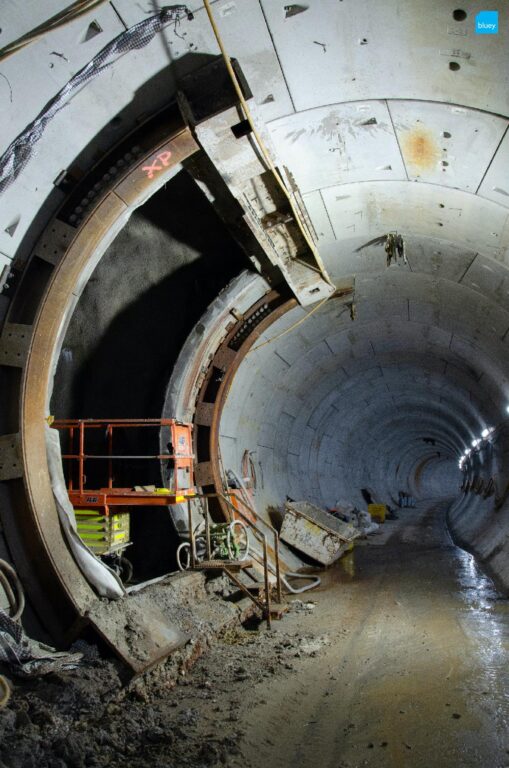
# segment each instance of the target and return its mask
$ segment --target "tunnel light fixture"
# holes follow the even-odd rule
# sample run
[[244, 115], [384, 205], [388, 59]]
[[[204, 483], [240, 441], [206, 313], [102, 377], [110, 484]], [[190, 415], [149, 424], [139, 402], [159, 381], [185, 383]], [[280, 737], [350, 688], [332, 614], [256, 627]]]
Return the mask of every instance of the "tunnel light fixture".
[[473, 449], [474, 448], [475, 448], [481, 443], [481, 439], [474, 439], [471, 444]]

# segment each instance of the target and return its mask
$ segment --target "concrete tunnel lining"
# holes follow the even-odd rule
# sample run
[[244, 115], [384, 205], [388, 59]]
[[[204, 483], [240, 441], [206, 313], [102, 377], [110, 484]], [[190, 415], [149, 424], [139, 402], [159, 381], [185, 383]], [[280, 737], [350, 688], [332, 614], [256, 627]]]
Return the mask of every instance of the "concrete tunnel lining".
[[[295, 193], [313, 240], [340, 295], [318, 307], [306, 304], [280, 262], [263, 261], [248, 236], [239, 247], [232, 242], [245, 211], [286, 265], [285, 234], [260, 202], [270, 190], [234, 152], [251, 138], [232, 139], [228, 119], [221, 125], [231, 142], [214, 157], [214, 121], [185, 130], [175, 99], [189, 73], [200, 81], [201, 66], [215, 61], [217, 46], [201, 0], [190, 0], [190, 13], [121, 57], [74, 95], [24, 156], [1, 196], [0, 257], [0, 555], [15, 563], [30, 596], [23, 622], [29, 633], [66, 648], [79, 633], [101, 648], [105, 640], [135, 676], [177, 650], [174, 627], [190, 626], [194, 644], [116, 696], [118, 660], [87, 661], [84, 691], [93, 683], [94, 699], [80, 699], [81, 673], [32, 685], [0, 750], [0, 763], [12, 764], [33, 735], [24, 763], [151, 764], [260, 764], [430, 764], [429, 733], [436, 734], [432, 764], [498, 764], [507, 750], [505, 622], [496, 593], [467, 553], [452, 546], [443, 516], [456, 543], [474, 554], [506, 594], [509, 590], [509, 256], [507, 0], [500, 0], [501, 34], [487, 39], [474, 34], [475, 8], [433, 0], [428, 3], [325, 0], [285, 7], [263, 0], [212, 3], [229, 54], [237, 60], [253, 94], [253, 113], [276, 164]], [[242, 648], [217, 637], [216, 617], [236, 625], [244, 615], [198, 573], [166, 577], [157, 585], [138, 584], [125, 601], [102, 602], [83, 578], [61, 536], [45, 460], [41, 426], [49, 416], [171, 416], [194, 423], [197, 487], [211, 491], [221, 487], [222, 463], [242, 478], [248, 456], [255, 476], [254, 503], [261, 519], [280, 522], [286, 495], [328, 507], [351, 502], [365, 508], [364, 488], [394, 507], [402, 490], [419, 501], [321, 577], [338, 582], [309, 596], [316, 607], [292, 606], [285, 625]], [[101, 49], [139, 24], [158, 20], [152, 1], [111, 0], [2, 61], [0, 91], [8, 115], [0, 143], [7, 147]], [[185, 510], [174, 508], [174, 531], [166, 508], [149, 517], [132, 512], [137, 583], [174, 568], [174, 551], [187, 525]], [[40, 0], [17, 20], [19, 0], [12, 0], [0, 28], [2, 45], [48, 17], [64, 0]], [[210, 648], [209, 670], [194, 692], [191, 677], [179, 679], [213, 636], [221, 650]], [[234, 192], [244, 172], [249, 178], [226, 223], [218, 224], [222, 198]], [[402, 235], [406, 256], [387, 262], [388, 233]], [[282, 546], [283, 565], [296, 571], [304, 560]], [[165, 485], [165, 474], [154, 460], [149, 480]], [[173, 167], [158, 168], [157, 157], [171, 150]], [[247, 706], [239, 719], [234, 703], [241, 693]], [[325, 642], [307, 658], [308, 639]], [[259, 678], [253, 648], [262, 642]], [[2, 291], [3, 265], [13, 272]], [[215, 748], [226, 731], [225, 753]], [[225, 512], [216, 504], [214, 521]]]
[[[295, 485], [311, 500], [316, 493], [329, 506], [343, 496], [359, 499], [359, 486], [329, 488], [324, 498], [316, 483], [316, 472], [331, 450], [335, 451], [335, 461], [345, 469], [345, 460], [338, 460], [338, 443], [343, 445], [357, 484], [361, 481], [354, 467], [364, 453], [364, 472], [370, 463], [379, 464], [376, 454], [378, 444], [382, 456], [391, 456], [390, 448], [403, 454], [402, 435], [413, 431], [426, 437], [428, 430], [453, 429], [452, 444], [446, 450], [449, 458], [457, 458], [460, 448], [469, 443], [470, 434], [478, 434], [485, 423], [486, 391], [479, 390], [476, 379], [457, 353], [454, 359], [464, 395], [456, 384], [450, 384], [444, 371], [449, 350], [450, 337], [446, 334], [443, 346], [429, 347], [423, 355], [441, 360], [442, 374], [435, 389], [424, 376], [419, 382], [412, 370], [405, 372], [405, 358], [421, 349], [428, 328], [399, 318], [391, 323], [392, 336], [377, 355], [377, 340], [389, 326], [382, 301], [379, 306], [383, 324], [363, 323], [363, 302], [358, 300], [356, 321], [334, 319], [338, 312], [332, 302], [293, 332], [277, 340], [280, 330], [290, 327], [302, 310], [295, 310], [280, 320], [260, 339], [261, 343], [275, 337], [274, 341], [248, 355], [231, 387], [221, 421], [221, 445], [225, 465], [238, 467], [241, 454], [247, 449], [253, 451], [264, 465], [266, 503], [279, 504]], [[372, 469], [371, 482], [382, 481], [383, 492], [397, 498], [397, 490], [376, 476], [380, 469]], [[406, 401], [410, 401], [406, 418], [400, 416]], [[321, 457], [318, 446], [323, 439], [327, 443]], [[315, 475], [315, 481], [302, 480], [308, 472]], [[432, 418], [436, 401], [439, 409], [438, 419]], [[477, 402], [470, 397], [477, 389]], [[393, 427], [399, 415], [402, 423]], [[286, 467], [290, 477], [282, 477]]]
[[[311, 87], [311, 72], [321, 65], [320, 52], [312, 49], [309, 72], [295, 71], [282, 23], [273, 9], [252, 9], [253, 34], [247, 45], [245, 70], [260, 102], [266, 88], [268, 69], [274, 98], [258, 105], [279, 157], [293, 168], [330, 274], [340, 283], [354, 273], [357, 320], [351, 325], [347, 314], [336, 324], [334, 301], [279, 342], [248, 355], [233, 378], [226, 406], [216, 416], [223, 454], [238, 472], [243, 451], [252, 448], [264, 465], [257, 501], [263, 515], [268, 504], [280, 505], [293, 484], [301, 492], [331, 505], [343, 493], [360, 502], [359, 489], [368, 477], [385, 497], [395, 499], [399, 487], [416, 490], [415, 468], [429, 456], [421, 436], [443, 437], [443, 461], [426, 464], [427, 482], [449, 494], [458, 480], [446, 481], [446, 470], [489, 425], [500, 425], [509, 391], [506, 351], [509, 322], [504, 249], [507, 242], [507, 201], [499, 190], [508, 146], [503, 78], [482, 94], [451, 73], [438, 77], [440, 59], [432, 61], [434, 87], [430, 88], [427, 53], [419, 67], [388, 77], [386, 67], [374, 67], [364, 86], [351, 78], [342, 90], [326, 76], [319, 88]], [[186, 347], [172, 374], [164, 411], [192, 418], [198, 388], [195, 373], [224, 339], [232, 310], [246, 310], [270, 289], [262, 278], [240, 277], [218, 301], [221, 317], [213, 327], [203, 318], [193, 333], [195, 348]], [[111, 105], [94, 83], [68, 107], [76, 119], [96, 99], [100, 107], [66, 147], [65, 163], [78, 155], [88, 141], [102, 135], [113, 110], [118, 112], [136, 86], [148, 82], [161, 65], [153, 45], [133, 68], [126, 57], [116, 70], [119, 82], [130, 83], [126, 90], [104, 83]], [[447, 152], [463, 162], [416, 169], [411, 155], [398, 156], [397, 141], [412, 131], [416, 115], [425, 116], [431, 131], [447, 132]], [[58, 540], [48, 489], [41, 495], [31, 487], [40, 442], [27, 422], [42, 412], [35, 402], [22, 427], [24, 470], [32, 507], [44, 522], [38, 535]], [[347, 129], [352, 166], [325, 178], [319, 175], [334, 119]], [[405, 233], [410, 269], [394, 266], [385, 271], [384, 247], [370, 241], [395, 228]], [[76, 282], [69, 307], [55, 309], [52, 327], [58, 326], [58, 344], [50, 351], [53, 366], [72, 309], [96, 262], [91, 261]], [[48, 134], [26, 172], [26, 178], [53, 180], [54, 160]], [[23, 202], [27, 213], [11, 242], [0, 233], [7, 255], [18, 245], [41, 199], [34, 193]], [[272, 336], [304, 312], [296, 307], [268, 326], [259, 340]], [[231, 43], [236, 41], [243, 24], [235, 14], [222, 21]], [[168, 82], [172, 94], [176, 76], [201, 62], [177, 59]], [[342, 45], [334, 45], [330, 52], [340, 71], [351, 68]], [[16, 181], [5, 199], [7, 213], [14, 216], [21, 188]], [[428, 12], [417, 10], [424, 39], [434, 40]], [[35, 337], [26, 374], [35, 378], [40, 338]], [[379, 128], [357, 129], [357, 117], [376, 114]], [[368, 15], [372, 24], [384, 25], [385, 14], [375, 7]], [[339, 470], [349, 476], [342, 486], [326, 478]], [[307, 166], [291, 160], [304, 148], [310, 153]], [[266, 56], [265, 74], [256, 66], [254, 50]], [[55, 571], [61, 567], [56, 543], [49, 558]], [[211, 37], [209, 28], [199, 45], [210, 55]], [[392, 164], [388, 171], [371, 163], [379, 155]], [[131, 24], [140, 19], [139, 10], [123, 8]], [[479, 57], [477, 75], [489, 79], [484, 58]], [[360, 55], [376, 58], [377, 44], [364, 47]], [[294, 40], [304, 44], [305, 33], [297, 20]], [[103, 24], [108, 35], [117, 32], [118, 19]], [[317, 323], [322, 315], [336, 333], [331, 335]], [[73, 565], [69, 562], [69, 580], [80, 584]], [[315, 7], [306, 18], [322, 26]], [[14, 132], [22, 125], [19, 114], [8, 131]], [[203, 9], [197, 10], [195, 28], [202, 25]], [[437, 6], [434, 10], [449, 20], [449, 10]], [[370, 433], [370, 442], [354, 439], [362, 432]], [[152, 103], [162, 101], [151, 84]], [[342, 9], [326, 6], [335, 19]], [[396, 15], [404, 30], [410, 20]], [[269, 24], [280, 60], [271, 46]], [[36, 97], [44, 103], [45, 88]], [[487, 460], [480, 469], [490, 473]], [[194, 29], [185, 21], [186, 34]]]
[[[403, 423], [401, 430], [393, 429], [393, 435], [388, 434], [386, 422], [391, 422], [391, 417], [384, 414], [385, 423], [376, 411], [368, 418], [369, 401], [374, 399], [378, 406], [388, 405], [393, 406], [395, 398], [400, 398], [399, 408], [405, 407], [405, 400], [412, 400], [406, 405], [414, 417], [414, 430], [416, 434], [430, 429], [439, 431], [444, 429], [444, 414], [452, 415], [453, 441], [448, 450], [453, 451], [457, 448], [459, 440], [468, 445], [470, 435], [464, 429], [465, 418], [475, 419], [470, 429], [470, 434], [478, 434], [482, 421], [471, 402], [468, 408], [461, 410], [454, 418], [454, 411], [459, 406], [445, 407], [434, 424], [434, 419], [430, 417], [429, 404], [429, 396], [433, 389], [428, 381], [424, 381], [417, 388], [417, 397], [415, 391], [416, 376], [413, 376], [413, 395], [410, 399], [405, 391], [405, 380], [402, 376], [402, 370], [410, 358], [415, 366], [415, 356], [419, 357], [422, 339], [426, 339], [427, 352], [420, 357], [426, 358], [426, 365], [430, 364], [430, 359], [439, 358], [443, 361], [443, 352], [440, 343], [447, 339], [450, 346], [451, 334], [446, 332], [442, 338], [435, 327], [431, 336], [434, 343], [429, 343], [430, 326], [420, 323], [414, 323], [404, 320], [405, 312], [408, 317], [408, 300], [392, 300], [385, 294], [383, 299], [376, 295], [377, 309], [384, 314], [384, 328], [380, 329], [378, 323], [369, 322], [373, 314], [372, 300], [365, 296], [359, 291], [357, 300], [358, 322], [355, 328], [357, 334], [359, 327], [367, 338], [360, 341], [353, 356], [349, 353], [342, 366], [341, 353], [345, 351], [342, 339], [346, 339], [346, 347], [350, 349], [351, 341], [348, 337], [350, 319], [344, 327], [340, 321], [338, 331], [335, 330], [329, 314], [336, 311], [331, 304], [327, 306], [326, 319], [327, 335], [331, 336], [336, 353], [327, 366], [327, 360], [323, 361], [323, 350], [320, 350], [320, 327], [311, 330], [312, 326], [317, 324], [320, 314], [309, 320], [309, 327], [302, 327], [296, 337], [290, 334], [269, 353], [278, 355], [277, 365], [284, 371], [289, 364], [288, 359], [305, 358], [305, 367], [294, 377], [295, 397], [300, 401], [297, 406], [305, 404], [299, 419], [300, 429], [304, 431], [307, 454], [307, 466], [293, 458], [287, 463], [283, 458], [277, 469], [283, 476], [278, 484], [276, 496], [270, 490], [260, 493], [262, 509], [266, 498], [270, 499], [270, 503], [280, 504], [284, 497], [284, 489], [289, 487], [288, 479], [284, 476], [284, 470], [289, 467], [290, 477], [295, 478], [298, 473], [310, 468], [314, 476], [311, 486], [305, 489], [303, 495], [320, 499], [332, 506], [337, 498], [346, 495], [359, 501], [359, 488], [367, 476], [371, 483], [380, 483], [378, 492], [388, 495], [393, 502], [397, 497], [397, 491], [393, 483], [381, 480], [384, 474], [386, 479], [393, 472], [397, 458], [392, 456], [390, 451], [391, 445], [398, 444], [404, 434], [409, 435], [408, 423]], [[380, 431], [379, 449], [386, 458], [386, 465], [366, 474], [366, 469], [372, 460], [372, 453], [364, 450], [364, 460], [360, 463], [360, 457], [355, 451], [349, 450], [349, 462], [359, 461], [359, 470], [353, 473], [353, 480], [359, 487], [354, 490], [350, 488], [339, 489], [335, 492], [325, 484], [325, 488], [318, 466], [323, 460], [323, 455], [329, 453], [327, 468], [331, 470], [333, 462], [330, 458], [330, 450], [338, 450], [330, 433], [344, 431], [348, 422], [336, 404], [331, 417], [329, 401], [338, 400], [337, 383], [338, 372], [344, 383], [344, 391], [347, 396], [343, 401], [342, 408], [347, 413], [356, 407], [363, 407], [364, 427], [375, 438]], [[456, 378], [467, 391], [466, 403], [478, 383], [469, 376], [469, 371], [462, 371], [466, 366], [456, 351], [450, 361]], [[278, 323], [286, 327], [293, 322], [293, 318], [289, 316], [277, 321], [266, 335], [268, 339], [279, 332]], [[281, 406], [272, 402], [272, 410], [263, 418], [268, 423], [278, 417]], [[309, 431], [314, 426], [319, 433], [324, 430], [323, 422], [327, 422], [328, 432], [316, 438]], [[444, 382], [438, 384], [440, 402], [443, 406], [446, 389]], [[381, 348], [375, 364], [369, 359], [375, 349], [373, 343]], [[461, 400], [461, 393], [449, 385], [448, 397], [452, 398], [455, 394]], [[254, 392], [250, 392], [250, 397], [261, 402], [264, 398], [263, 391], [258, 395]], [[269, 364], [270, 374], [262, 383], [266, 387], [273, 373], [274, 363]], [[397, 286], [400, 275], [391, 276], [390, 288]], [[321, 454], [314, 449], [313, 442], [321, 442], [324, 437]], [[397, 392], [391, 380], [391, 368], [398, 380]], [[401, 488], [406, 489], [411, 487], [411, 481], [407, 479], [402, 481]], [[348, 428], [346, 443], [355, 430], [355, 424]], [[412, 467], [423, 455], [418, 453], [412, 457]], [[242, 379], [242, 365], [239, 373], [243, 395], [246, 391]], [[264, 484], [269, 484], [266, 468], [262, 474]], [[355, 396], [348, 400], [348, 389], [355, 390]], [[456, 316], [453, 321], [455, 330], [459, 325], [465, 333]], [[345, 314], [346, 307], [339, 302], [341, 315]], [[298, 430], [295, 426], [293, 440], [298, 440]], [[344, 464], [336, 456], [337, 466], [344, 468]], [[222, 417], [227, 419], [229, 415], [227, 406]], [[331, 341], [325, 343], [330, 356]], [[229, 459], [229, 451], [223, 447], [223, 453]], [[231, 292], [231, 299], [235, 303], [237, 298], [235, 294]], [[445, 325], [452, 320], [445, 315]], [[302, 310], [296, 309], [293, 314], [302, 314]], [[421, 402], [423, 414], [418, 418]], [[284, 413], [283, 418], [292, 418], [290, 414]], [[449, 483], [448, 492], [452, 490], [454, 484]], [[235, 394], [235, 388], [232, 395], [230, 391], [230, 403]], [[284, 404], [283, 411], [288, 410], [288, 403]], [[261, 376], [267, 375], [267, 371], [261, 370]], [[297, 454], [293, 451], [289, 451], [294, 458]], [[238, 386], [238, 382], [233, 381], [233, 387]], [[500, 378], [495, 374], [492, 378], [496, 380]], [[387, 332], [391, 334], [388, 341], [386, 336]], [[270, 447], [266, 445], [262, 445], [263, 450]], [[223, 436], [222, 443], [229, 438]], [[264, 335], [259, 338], [263, 344]], [[376, 387], [382, 384], [381, 391]], [[501, 322], [501, 328], [504, 323], [505, 317]], [[385, 374], [380, 376], [382, 368]], [[205, 327], [202, 321], [199, 326]], [[404, 345], [403, 354], [400, 348]], [[307, 396], [312, 398], [307, 402]], [[490, 366], [484, 365], [485, 370]], [[369, 353], [367, 359], [366, 349]], [[469, 322], [468, 316], [465, 322]], [[252, 375], [248, 372], [248, 378]], [[452, 428], [448, 426], [446, 431]]]

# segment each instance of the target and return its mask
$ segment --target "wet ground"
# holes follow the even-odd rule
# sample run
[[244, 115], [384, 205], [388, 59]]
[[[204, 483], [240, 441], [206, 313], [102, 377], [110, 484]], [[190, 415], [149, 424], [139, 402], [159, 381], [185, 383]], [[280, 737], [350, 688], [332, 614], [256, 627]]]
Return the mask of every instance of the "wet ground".
[[253, 765], [290, 766], [382, 766], [418, 768], [472, 766], [502, 768], [509, 765], [509, 675], [507, 666], [509, 643], [509, 606], [475, 564], [473, 557], [453, 545], [444, 526], [443, 508], [421, 506], [419, 510], [402, 510], [398, 522], [386, 524], [383, 536], [372, 540], [373, 545], [360, 547], [327, 574], [323, 587], [312, 595], [317, 602], [311, 623], [315, 630], [321, 626], [329, 644], [324, 653], [304, 664], [298, 675], [283, 687], [276, 684], [265, 691], [267, 704], [258, 707], [247, 731], [248, 754]]
[[355, 768], [362, 766], [405, 768], [509, 768], [509, 678], [506, 661], [509, 641], [509, 605], [477, 567], [472, 557], [452, 544], [444, 526], [444, 505], [422, 505], [418, 510], [401, 510], [400, 520], [386, 523], [383, 530], [324, 574], [322, 587], [294, 601], [291, 612], [271, 631], [228, 630], [190, 672], [176, 676], [169, 663], [126, 688], [121, 685], [115, 663], [90, 655], [85, 669], [17, 685], [8, 710], [0, 711], [0, 768], [126, 766], [159, 768], [221, 766], [236, 768]]

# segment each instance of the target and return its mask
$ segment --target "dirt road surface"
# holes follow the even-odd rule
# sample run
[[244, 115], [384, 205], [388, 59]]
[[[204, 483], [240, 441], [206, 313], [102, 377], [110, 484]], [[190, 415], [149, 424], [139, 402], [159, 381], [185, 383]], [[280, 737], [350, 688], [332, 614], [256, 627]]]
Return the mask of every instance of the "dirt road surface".
[[0, 713], [0, 768], [91, 768], [124, 766], [156, 768], [226, 766], [233, 768], [464, 768], [509, 768], [509, 679], [506, 662], [509, 640], [509, 605], [468, 554], [452, 545], [444, 524], [444, 505], [421, 505], [415, 510], [401, 510], [399, 521], [386, 522], [382, 533], [357, 547], [334, 568], [324, 573], [321, 588], [295, 599], [291, 610], [268, 634], [265, 628], [228, 630], [190, 672], [176, 674], [168, 663], [127, 687], [121, 685], [117, 666], [91, 652], [85, 668], [35, 681], [17, 682], [8, 708]]

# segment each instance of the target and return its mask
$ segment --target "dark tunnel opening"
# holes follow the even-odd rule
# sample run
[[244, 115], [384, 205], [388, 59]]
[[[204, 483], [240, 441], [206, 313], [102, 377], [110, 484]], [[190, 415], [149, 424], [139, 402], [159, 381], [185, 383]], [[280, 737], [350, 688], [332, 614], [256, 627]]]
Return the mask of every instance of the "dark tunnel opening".
[[[77, 305], [65, 336], [54, 381], [50, 411], [57, 419], [147, 419], [160, 417], [168, 381], [183, 343], [213, 298], [248, 263], [246, 258], [189, 174], [184, 169], [135, 212], [109, 248], [90, 277]], [[143, 581], [177, 570], [175, 554], [179, 540], [167, 509], [140, 507], [130, 513], [131, 544], [128, 553], [137, 581]], [[119, 487], [165, 485], [158, 462], [134, 460], [116, 462], [114, 469], [114, 484]], [[158, 454], [159, 434], [157, 429], [116, 430], [113, 452], [120, 454], [153, 455]], [[93, 488], [106, 486], [104, 462], [87, 461], [86, 486]], [[88, 437], [87, 448], [91, 453], [105, 453], [103, 433]]]

